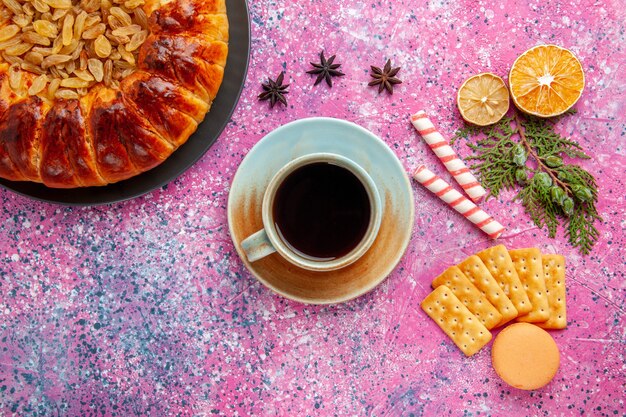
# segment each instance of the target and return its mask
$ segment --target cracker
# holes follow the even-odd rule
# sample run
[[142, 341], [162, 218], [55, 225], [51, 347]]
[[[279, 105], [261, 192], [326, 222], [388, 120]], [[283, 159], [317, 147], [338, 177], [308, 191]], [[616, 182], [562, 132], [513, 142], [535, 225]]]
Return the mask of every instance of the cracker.
[[471, 356], [477, 352], [491, 340], [492, 336], [488, 329], [474, 316], [452, 292], [447, 286], [443, 285], [438, 287], [432, 292], [422, 301], [421, 306], [428, 316], [432, 318], [439, 326], [466, 356]]
[[483, 262], [491, 274], [518, 311], [518, 315], [524, 315], [528, 313], [532, 310], [532, 305], [516, 271], [508, 251], [504, 245], [498, 245], [482, 251], [476, 254]]
[[566, 306], [565, 266], [565, 258], [561, 255], [553, 254], [551, 255], [542, 255], [542, 262], [550, 312], [550, 318], [545, 322], [537, 323], [538, 326], [545, 329], [563, 329], [567, 327]]
[[434, 289], [442, 285], [447, 286], [452, 292], [468, 309], [473, 314], [479, 319], [487, 329], [491, 329], [497, 325], [501, 320], [502, 316], [498, 311], [485, 297], [469, 280], [461, 271], [458, 267], [452, 266], [444, 271], [443, 273], [434, 279], [432, 285]]
[[533, 308], [528, 314], [518, 317], [517, 320], [521, 322], [545, 322], [550, 316], [550, 312], [544, 276], [543, 272], [542, 257], [540, 250], [536, 248], [527, 248], [525, 249], [518, 249], [509, 251], [512, 260], [521, 282], [525, 289]]
[[472, 255], [458, 265], [461, 270], [466, 276], [498, 311], [502, 315], [502, 319], [498, 325], [506, 323], [518, 316], [517, 310], [511, 301], [497, 283], [479, 257]]

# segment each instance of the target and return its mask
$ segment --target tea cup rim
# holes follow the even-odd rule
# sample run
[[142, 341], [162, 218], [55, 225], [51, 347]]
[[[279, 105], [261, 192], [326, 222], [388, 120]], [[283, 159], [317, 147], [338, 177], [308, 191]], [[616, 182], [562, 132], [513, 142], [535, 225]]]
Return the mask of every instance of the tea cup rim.
[[[318, 152], [301, 156], [291, 161], [279, 169], [270, 181], [264, 193], [262, 205], [262, 219], [265, 231], [270, 241], [280, 256], [296, 266], [313, 271], [333, 271], [347, 266], [355, 262], [369, 250], [376, 238], [382, 221], [382, 204], [377, 186], [366, 170], [357, 163], [349, 158], [338, 154], [327, 152]], [[347, 254], [332, 260], [322, 261], [309, 259], [297, 253], [284, 243], [279, 234], [273, 220], [273, 203], [276, 192], [287, 176], [299, 168], [317, 162], [328, 162], [347, 169], [359, 179], [367, 192], [370, 203], [370, 219], [366, 233], [359, 244]]]

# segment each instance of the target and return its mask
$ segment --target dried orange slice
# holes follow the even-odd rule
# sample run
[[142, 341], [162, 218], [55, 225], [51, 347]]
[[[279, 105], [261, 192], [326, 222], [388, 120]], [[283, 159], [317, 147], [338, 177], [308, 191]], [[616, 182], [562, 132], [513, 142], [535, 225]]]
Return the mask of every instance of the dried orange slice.
[[524, 112], [541, 117], [550, 117], [560, 115], [572, 107], [581, 96], [585, 83], [584, 73], [581, 64], [571, 51], [555, 45], [541, 45], [530, 49], [517, 58], [510, 71], [509, 80], [511, 95], [516, 106]]
[[466, 80], [458, 91], [457, 100], [457, 104], [462, 117], [469, 122], [481, 126], [489, 125], [497, 122], [505, 115], [509, 108], [509, 92], [503, 80], [495, 74], [489, 73], [484, 73], [473, 76]]

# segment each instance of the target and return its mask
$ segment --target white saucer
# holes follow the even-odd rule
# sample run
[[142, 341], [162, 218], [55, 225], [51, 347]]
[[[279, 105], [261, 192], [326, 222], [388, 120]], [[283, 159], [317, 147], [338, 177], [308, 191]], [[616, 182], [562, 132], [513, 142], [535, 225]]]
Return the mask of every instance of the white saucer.
[[[307, 118], [288, 123], [269, 133], [252, 148], [240, 165], [231, 185], [228, 203], [228, 215], [229, 229], [238, 254], [250, 272], [262, 283], [277, 293], [292, 300], [315, 304], [337, 303], [355, 298], [373, 289], [385, 279], [402, 258], [410, 239], [414, 217], [414, 200], [409, 178], [400, 162], [388, 146], [374, 134], [351, 122], [332, 118]], [[377, 185], [384, 208], [383, 218], [377, 239], [365, 255], [352, 265], [335, 271], [325, 272], [312, 272], [293, 266], [276, 253], [253, 263], [248, 262], [243, 253], [240, 244], [243, 239], [262, 228], [261, 205], [264, 191], [273, 175], [285, 164], [298, 157], [317, 152], [335, 153], [350, 158], [366, 170]]]

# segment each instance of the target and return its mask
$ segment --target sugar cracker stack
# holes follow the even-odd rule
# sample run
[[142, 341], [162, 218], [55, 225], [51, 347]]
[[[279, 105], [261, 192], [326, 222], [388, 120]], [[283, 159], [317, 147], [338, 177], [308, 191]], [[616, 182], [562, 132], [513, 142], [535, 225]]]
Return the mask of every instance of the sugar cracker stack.
[[491, 275], [479, 257], [472, 255], [458, 265], [459, 268], [465, 275], [481, 292], [498, 311], [502, 316], [502, 320], [498, 325], [504, 324], [516, 318], [518, 313], [515, 307], [495, 280]]
[[476, 353], [491, 340], [492, 336], [490, 332], [465, 306], [452, 292], [447, 286], [443, 285], [438, 287], [432, 292], [422, 301], [421, 306], [427, 315], [437, 323], [437, 324], [448, 336], [466, 356], [471, 356]]
[[482, 261], [490, 273], [499, 285], [515, 307], [519, 315], [524, 315], [528, 313], [532, 310], [532, 305], [518, 275], [507, 249], [504, 245], [497, 245], [480, 252], [476, 254]]
[[410, 118], [413, 125], [418, 132], [451, 174], [459, 185], [463, 188], [472, 201], [477, 202], [486, 195], [486, 191], [477, 180], [465, 164], [451, 147], [448, 142], [439, 132], [435, 127], [424, 110], [420, 110]]
[[493, 328], [502, 320], [502, 316], [498, 311], [487, 299], [468, 279], [457, 266], [452, 266], [434, 279], [431, 287], [436, 288], [443, 285], [447, 286], [458, 299], [467, 307], [470, 312], [474, 314], [481, 323], [489, 330]]
[[[565, 276], [565, 258], [560, 255], [541, 254], [539, 249], [533, 248], [507, 251], [503, 245], [499, 245], [478, 253], [490, 267], [486, 266], [479, 256], [472, 255], [458, 265], [449, 268], [433, 280], [434, 291], [422, 302], [422, 308], [444, 331], [467, 356], [473, 355], [491, 339], [491, 334], [485, 336], [485, 329], [489, 334], [489, 329], [506, 323], [516, 317], [522, 322], [538, 314], [535, 307], [526, 314], [518, 314], [515, 307], [505, 292], [511, 290], [511, 285], [528, 289], [523, 310], [534, 301], [537, 305], [541, 305], [540, 296], [542, 292], [537, 290], [543, 279], [546, 288], [543, 292], [547, 297], [548, 303], [544, 310], [549, 311], [549, 317], [544, 321], [532, 323], [545, 329], [563, 329], [567, 327]], [[482, 326], [463, 328], [464, 319], [466, 323], [477, 323]], [[539, 261], [542, 273], [538, 273], [537, 258]], [[514, 278], [516, 272], [520, 283], [516, 284]], [[492, 322], [499, 316], [503, 318], [495, 324]], [[494, 271], [496, 276], [501, 275], [497, 280], [489, 271]]]
[[550, 317], [546, 322], [535, 323], [540, 327], [546, 329], [563, 329], [567, 327], [566, 308], [565, 264], [565, 258], [561, 255], [550, 254], [546, 255], [542, 255], [543, 268], [548, 298], [550, 313]]
[[549, 319], [550, 313], [543, 270], [542, 257], [540, 250], [537, 248], [528, 248], [524, 249], [518, 249], [509, 251], [512, 260], [521, 282], [525, 289], [533, 308], [528, 314], [518, 317], [516, 321], [525, 322], [544, 322]]
[[416, 180], [430, 191], [457, 211], [487, 234], [490, 238], [495, 239], [503, 233], [504, 227], [498, 222], [471, 201], [454, 189], [446, 182], [423, 165], [421, 165], [416, 170], [413, 175]]

